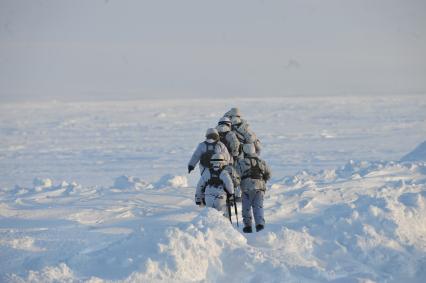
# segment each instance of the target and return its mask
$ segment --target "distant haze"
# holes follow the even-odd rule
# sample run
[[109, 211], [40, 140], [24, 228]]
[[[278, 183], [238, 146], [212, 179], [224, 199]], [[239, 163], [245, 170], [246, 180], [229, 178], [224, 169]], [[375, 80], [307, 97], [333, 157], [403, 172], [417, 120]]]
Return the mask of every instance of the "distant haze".
[[159, 1], [30, 1], [0, 0], [0, 101], [31, 100], [81, 100], [132, 99], [166, 97], [199, 97], [309, 95], [353, 95], [426, 93], [426, 1], [374, 0], [325, 1], [321, 0], [275, 1], [221, 0]]

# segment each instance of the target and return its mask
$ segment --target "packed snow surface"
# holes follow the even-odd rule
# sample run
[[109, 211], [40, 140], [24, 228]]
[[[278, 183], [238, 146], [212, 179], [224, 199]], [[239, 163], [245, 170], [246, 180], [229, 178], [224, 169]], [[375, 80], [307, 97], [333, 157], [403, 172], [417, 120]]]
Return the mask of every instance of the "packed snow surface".
[[[208, 108], [205, 101], [167, 101], [78, 104], [66, 103], [2, 105], [0, 160], [1, 172], [7, 172], [0, 177], [0, 282], [250, 282], [423, 282], [426, 277], [426, 164], [423, 160], [394, 162], [425, 140], [426, 124], [425, 101], [421, 96], [410, 99], [337, 99], [333, 98], [245, 100], [232, 104], [212, 101]], [[262, 155], [272, 167], [274, 178], [268, 185], [265, 200], [266, 229], [258, 233], [242, 234], [234, 215], [232, 224], [216, 210], [194, 206], [195, 184], [198, 172], [186, 175], [186, 165], [192, 151], [203, 136], [205, 128], [216, 123], [221, 114], [234, 105], [239, 106], [264, 144]]]

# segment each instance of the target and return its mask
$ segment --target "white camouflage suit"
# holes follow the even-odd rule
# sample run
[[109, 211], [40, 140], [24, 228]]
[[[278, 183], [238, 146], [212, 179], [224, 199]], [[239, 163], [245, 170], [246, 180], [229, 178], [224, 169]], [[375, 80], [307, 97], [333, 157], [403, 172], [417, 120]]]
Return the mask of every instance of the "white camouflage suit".
[[[251, 143], [254, 144], [256, 150], [256, 154], [260, 154], [261, 149], [261, 145], [259, 140], [254, 132], [250, 129], [248, 124], [245, 120], [241, 119], [241, 123], [238, 125], [233, 125], [232, 128], [233, 132], [234, 132], [241, 144], [247, 144]], [[241, 154], [239, 158], [242, 158]]]
[[[240, 187], [242, 191], [242, 212], [244, 225], [251, 227], [252, 223], [252, 209], [256, 226], [257, 225], [265, 225], [263, 205], [263, 201], [266, 188], [266, 181], [270, 180], [271, 171], [268, 165], [255, 154], [246, 154], [245, 157], [239, 160], [236, 165], [236, 169], [241, 178]], [[263, 178], [252, 178], [251, 172], [251, 168], [256, 166], [257, 162], [259, 166]]]
[[230, 175], [227, 170], [220, 170], [218, 178], [221, 180], [220, 184], [212, 184], [208, 181], [212, 180], [212, 173], [214, 174], [216, 172], [211, 169], [206, 169], [202, 175], [197, 185], [195, 197], [195, 202], [202, 203], [202, 200], [205, 199], [205, 203], [207, 207], [211, 207], [223, 212], [227, 216], [226, 203], [227, 194], [234, 194], [234, 187], [233, 182]]
[[[207, 152], [207, 146], [212, 144], [216, 141], [209, 139], [205, 140], [207, 141], [202, 142], [198, 145], [191, 158], [188, 164], [189, 165], [195, 167], [200, 160], [200, 159], [203, 154], [203, 153]], [[217, 142], [214, 149], [215, 154], [216, 153], [220, 153], [224, 156], [226, 164], [228, 164], [232, 163], [232, 161], [228, 151], [226, 147], [222, 142], [218, 141]], [[200, 162], [199, 167], [201, 176], [202, 175], [205, 168]]]
[[[218, 130], [220, 136], [224, 136], [224, 138], [226, 142], [228, 151], [231, 157], [232, 159], [233, 157], [233, 162], [236, 162], [236, 160], [239, 154], [240, 148], [240, 142], [236, 135], [231, 129], [230, 127], [224, 127], [220, 125], [215, 128]], [[226, 132], [225, 128], [226, 129], [228, 130]]]
[[[241, 118], [241, 113], [238, 108], [232, 108], [224, 114], [224, 117], [227, 117], [232, 120], [237, 117], [239, 121], [236, 125], [234, 120], [232, 123], [232, 130], [236, 135], [241, 144], [247, 144], [251, 143], [255, 145], [256, 152], [259, 156], [261, 149], [261, 144], [255, 133], [251, 130], [247, 121]], [[240, 155], [239, 158], [242, 158], [242, 155]]]

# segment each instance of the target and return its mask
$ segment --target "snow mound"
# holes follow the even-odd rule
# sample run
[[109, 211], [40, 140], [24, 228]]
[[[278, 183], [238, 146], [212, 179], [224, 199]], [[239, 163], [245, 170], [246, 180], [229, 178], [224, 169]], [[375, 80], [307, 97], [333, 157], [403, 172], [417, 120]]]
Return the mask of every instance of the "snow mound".
[[117, 177], [114, 182], [113, 188], [121, 190], [138, 190], [146, 188], [152, 188], [154, 187], [150, 184], [136, 177], [123, 175], [118, 177]]
[[74, 275], [72, 271], [65, 263], [60, 263], [57, 267], [53, 267], [49, 266], [40, 271], [30, 271], [26, 278], [22, 278], [16, 275], [11, 275], [11, 282], [22, 283], [28, 282], [35, 283], [46, 283], [67, 282], [71, 283], [76, 281]]
[[160, 178], [158, 182], [156, 182], [155, 186], [159, 188], [166, 187], [180, 188], [184, 188], [188, 187], [188, 180], [186, 176], [181, 176], [169, 174], [166, 174]]
[[425, 161], [426, 163], [426, 141], [425, 141], [419, 145], [412, 151], [403, 157], [402, 157], [401, 161]]
[[[350, 161], [340, 168], [314, 173], [303, 171], [294, 176], [285, 178], [279, 183], [273, 185], [268, 195], [269, 201], [275, 203], [271, 208], [273, 217], [287, 223], [286, 227], [300, 232], [306, 231], [307, 235], [303, 237], [306, 246], [313, 245], [312, 258], [309, 262], [309, 251], [299, 250], [294, 256], [296, 262], [308, 264], [326, 262], [327, 266], [319, 281], [330, 280], [343, 280], [342, 282], [367, 279], [375, 281], [390, 281], [401, 282], [409, 280], [413, 282], [421, 282], [420, 278], [425, 275], [426, 265], [426, 193], [425, 164], [419, 163]], [[277, 248], [281, 245], [273, 238], [280, 233], [274, 231], [271, 243]], [[307, 275], [315, 281], [314, 273]], [[312, 236], [313, 242], [307, 241]], [[291, 239], [290, 243], [297, 243]]]
[[156, 258], [148, 259], [145, 264], [145, 271], [142, 273], [134, 273], [127, 280], [131, 282], [149, 282], [153, 280], [160, 280], [166, 282], [180, 282], [201, 281], [207, 278], [216, 278], [223, 274], [223, 270], [224, 266], [222, 262], [227, 255], [246, 243], [246, 239], [230, 225], [229, 221], [214, 209], [205, 209], [200, 215], [193, 220], [190, 224], [183, 228], [169, 228], [165, 233], [165, 237], [158, 245], [158, 253]]
[[272, 185], [272, 189], [280, 188], [283, 186], [314, 188], [319, 184], [331, 184], [340, 181], [360, 180], [365, 177], [392, 176], [396, 176], [399, 174], [411, 174], [413, 173], [426, 174], [426, 163], [402, 163], [391, 161], [367, 161], [349, 160], [346, 164], [336, 169], [321, 170], [320, 172], [311, 172], [304, 170], [297, 173], [295, 175], [286, 177], [280, 180], [276, 183]]
[[36, 246], [34, 238], [28, 237], [24, 237], [22, 238], [7, 239], [0, 239], [0, 245], [3, 245], [8, 246], [14, 249], [27, 251], [34, 252], [40, 252], [46, 250], [44, 249]]
[[35, 178], [33, 181], [34, 188], [36, 191], [40, 191], [44, 189], [52, 187], [53, 183], [51, 179], [47, 178]]
[[35, 178], [32, 187], [22, 187], [16, 184], [13, 189], [5, 190], [4, 189], [3, 193], [11, 198], [15, 198], [16, 203], [20, 203], [22, 199], [30, 199], [36, 202], [48, 202], [49, 199], [53, 201], [54, 199], [61, 198], [65, 198], [73, 195], [77, 195], [88, 189], [83, 187], [79, 184], [73, 181], [69, 183], [65, 181], [60, 182], [58, 185], [54, 185], [52, 180], [48, 178]]
[[277, 262], [270, 263], [271, 258], [259, 249], [247, 244], [247, 239], [231, 225], [223, 215], [214, 209], [206, 208], [190, 224], [180, 228], [170, 228], [165, 232], [165, 236], [158, 245], [158, 254], [148, 259], [145, 263], [143, 272], [135, 272], [124, 281], [129, 282], [202, 282], [206, 281], [211, 282], [277, 282], [278, 278], [288, 282], [293, 282], [286, 266]]

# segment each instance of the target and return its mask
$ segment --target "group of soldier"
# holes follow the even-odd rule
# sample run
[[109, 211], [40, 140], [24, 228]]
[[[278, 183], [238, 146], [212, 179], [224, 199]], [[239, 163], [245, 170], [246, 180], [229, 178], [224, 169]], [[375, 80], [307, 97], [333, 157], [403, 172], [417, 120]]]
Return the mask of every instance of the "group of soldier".
[[242, 119], [241, 114], [238, 108], [231, 108], [219, 121], [217, 127], [207, 129], [205, 140], [198, 145], [188, 164], [188, 173], [193, 171], [198, 162], [201, 176], [196, 188], [195, 199], [195, 205], [211, 207], [223, 212], [231, 221], [231, 206], [236, 206], [235, 202], [242, 202], [243, 232], [252, 233], [252, 220], [254, 215], [255, 228], [257, 232], [265, 228], [263, 201], [267, 182], [271, 176], [271, 170], [259, 156], [261, 148], [260, 141], [250, 127], [246, 120]]

